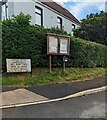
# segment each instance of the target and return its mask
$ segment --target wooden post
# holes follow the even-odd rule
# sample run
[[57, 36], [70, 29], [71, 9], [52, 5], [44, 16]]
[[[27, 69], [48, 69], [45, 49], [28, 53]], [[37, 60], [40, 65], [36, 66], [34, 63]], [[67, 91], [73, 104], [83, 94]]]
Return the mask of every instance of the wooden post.
[[49, 71], [51, 74], [51, 55], [49, 55]]
[[63, 61], [63, 71], [65, 71], [65, 61]]
[[32, 77], [32, 70], [30, 73], [30, 77]]

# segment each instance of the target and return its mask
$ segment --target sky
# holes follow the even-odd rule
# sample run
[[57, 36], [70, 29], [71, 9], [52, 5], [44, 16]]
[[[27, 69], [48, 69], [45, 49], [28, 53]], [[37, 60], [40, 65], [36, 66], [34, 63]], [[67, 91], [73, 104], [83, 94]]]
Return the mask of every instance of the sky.
[[105, 11], [105, 3], [107, 0], [53, 0], [56, 2], [61, 5], [65, 8], [67, 9], [79, 20], [86, 18], [87, 14], [94, 13], [100, 13], [100, 11]]

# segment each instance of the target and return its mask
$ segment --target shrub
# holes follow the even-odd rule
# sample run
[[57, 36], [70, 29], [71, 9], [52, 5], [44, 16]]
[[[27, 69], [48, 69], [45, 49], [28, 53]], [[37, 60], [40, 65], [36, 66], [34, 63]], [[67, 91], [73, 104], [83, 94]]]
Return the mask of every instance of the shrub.
[[80, 25], [80, 27], [79, 28], [74, 30], [74, 35], [77, 37], [88, 40], [89, 41], [91, 41], [106, 45], [107, 45], [107, 37], [106, 33], [107, 19], [107, 12], [102, 11], [99, 13], [95, 13], [97, 14], [92, 13], [88, 15], [87, 16], [86, 18], [81, 20]]
[[78, 67], [102, 67], [106, 66], [105, 63], [105, 52], [107, 52], [107, 50], [106, 46], [93, 42], [91, 42], [78, 38], [72, 38], [71, 41], [71, 54], [68, 64], [69, 66]]
[[[46, 34], [49, 33], [54, 33], [66, 35], [68, 34], [63, 30], [59, 30], [58, 28], [46, 29], [45, 28], [36, 26], [30, 25], [30, 18], [32, 18], [28, 15], [24, 15], [22, 12], [21, 14], [17, 16], [12, 18], [13, 19], [4, 20], [2, 23], [2, 64], [3, 70], [6, 70], [6, 62], [5, 64], [6, 58], [31, 58], [32, 60], [32, 66], [35, 67], [47, 67], [49, 62], [47, 54], [47, 41]], [[77, 67], [90, 67], [105, 66], [104, 62], [105, 54], [104, 50], [105, 51], [107, 52], [107, 51], [106, 47], [100, 44], [90, 42], [77, 38], [73, 38], [72, 36], [71, 41], [71, 54], [68, 61], [67, 66], [72, 67], [70, 66]], [[62, 66], [62, 57], [60, 56], [52, 56], [52, 64], [54, 67], [58, 66]]]

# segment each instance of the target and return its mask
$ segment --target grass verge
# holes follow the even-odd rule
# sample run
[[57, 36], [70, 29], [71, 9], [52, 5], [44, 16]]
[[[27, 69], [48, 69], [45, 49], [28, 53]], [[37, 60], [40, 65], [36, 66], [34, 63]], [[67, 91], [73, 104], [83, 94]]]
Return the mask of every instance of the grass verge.
[[1, 82], [2, 80], [2, 85], [5, 86], [28, 86], [41, 84], [45, 84], [60, 83], [75, 81], [80, 80], [85, 80], [95, 78], [101, 76], [105, 74], [105, 68], [66, 68], [66, 71], [64, 72], [63, 73], [62, 68], [54, 68], [52, 71], [52, 73], [49, 73], [49, 69], [47, 68], [33, 68], [32, 72], [32, 76], [30, 76], [30, 75], [26, 73], [22, 73], [6, 74], [6, 73], [2, 75], [2, 78], [0, 78]]

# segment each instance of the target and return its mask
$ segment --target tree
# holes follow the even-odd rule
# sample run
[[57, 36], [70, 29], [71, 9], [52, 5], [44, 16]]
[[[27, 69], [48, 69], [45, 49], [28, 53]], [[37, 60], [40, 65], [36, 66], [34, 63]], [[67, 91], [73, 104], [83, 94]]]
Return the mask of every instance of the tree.
[[106, 13], [102, 11], [99, 13], [95, 13], [97, 14], [91, 13], [91, 14], [86, 16], [86, 19], [82, 19], [80, 25], [80, 27], [74, 30], [74, 36], [82, 38], [88, 40], [95, 42], [101, 43], [102, 44], [106, 44], [107, 46], [107, 38], [106, 34], [107, 18], [107, 13]]

